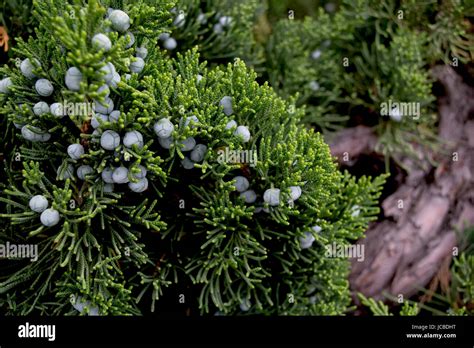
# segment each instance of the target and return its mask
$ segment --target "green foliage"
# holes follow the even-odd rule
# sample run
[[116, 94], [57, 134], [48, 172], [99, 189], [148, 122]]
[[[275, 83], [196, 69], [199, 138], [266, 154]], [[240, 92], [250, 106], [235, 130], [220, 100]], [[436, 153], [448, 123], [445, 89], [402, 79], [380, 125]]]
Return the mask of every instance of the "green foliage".
[[405, 301], [400, 311], [400, 315], [403, 316], [414, 316], [418, 315], [419, 311], [420, 311], [419, 306], [417, 303], [411, 303], [407, 301]]
[[372, 311], [373, 315], [378, 316], [389, 316], [394, 315], [389, 312], [389, 310], [388, 306], [383, 303], [383, 301], [375, 301], [374, 299], [365, 297], [363, 294], [359, 293], [358, 292], [358, 296], [362, 303], [362, 304], [366, 306]]
[[[0, 123], [6, 144], [4, 178], [0, 200], [0, 222], [6, 226], [0, 232], [0, 241], [24, 242], [39, 245], [40, 255], [37, 263], [14, 259], [0, 265], [0, 309], [7, 314], [77, 314], [76, 306], [83, 304], [82, 314], [133, 315], [163, 310], [166, 303], [174, 303], [183, 289], [192, 289], [197, 298], [187, 298], [185, 305], [195, 313], [256, 314], [344, 314], [350, 304], [347, 259], [324, 257], [325, 245], [332, 243], [347, 245], [362, 236], [367, 225], [378, 213], [376, 202], [385, 177], [353, 179], [348, 173], [339, 172], [321, 135], [300, 125], [305, 111], [294, 106], [294, 99], [282, 100], [268, 84], [258, 85], [256, 73], [237, 58], [231, 65], [209, 68], [200, 59], [197, 48], [172, 57], [157, 45], [159, 35], [169, 26], [172, 2], [134, 1], [76, 1], [50, 0], [35, 2], [35, 13], [40, 23], [36, 38], [20, 44], [16, 52], [19, 59], [37, 59], [33, 72], [39, 78], [49, 79], [54, 87], [53, 95], [44, 99], [34, 91], [35, 80], [25, 78], [17, 67], [1, 67], [0, 74], [10, 76], [14, 85], [6, 95], [1, 95]], [[57, 117], [48, 112], [38, 116], [31, 109], [41, 99], [49, 103], [66, 100], [76, 103], [105, 103], [107, 93], [97, 91], [103, 84], [104, 75], [100, 70], [111, 61], [123, 79], [110, 89], [110, 96], [120, 116], [116, 122], [102, 121], [93, 132], [90, 112]], [[144, 193], [133, 193], [127, 185], [106, 186], [102, 178], [104, 170], [122, 166], [129, 169], [128, 179], [135, 184], [141, 165], [147, 169], [149, 187]], [[136, 43], [128, 48], [128, 35], [109, 30], [110, 21], [103, 18], [106, 12], [104, 5], [121, 8], [129, 14]], [[144, 137], [143, 147], [118, 145], [112, 152], [103, 148], [98, 140], [106, 129], [122, 134], [138, 130]], [[29, 199], [35, 195], [43, 195], [60, 216], [60, 223], [49, 227], [40, 223], [39, 214], [29, 210]], [[181, 164], [188, 155], [181, 143], [191, 137], [208, 148], [203, 160], [187, 170]], [[220, 160], [221, 149], [257, 153], [256, 166]], [[167, 117], [174, 125], [169, 150], [160, 145], [153, 128], [156, 122]], [[245, 176], [258, 197], [255, 203], [245, 203], [235, 188], [233, 178], [238, 175]], [[26, 140], [13, 123], [39, 128], [51, 135], [51, 140], [40, 143]], [[79, 67], [83, 79], [78, 91], [67, 90], [64, 80], [66, 70], [72, 66]], [[139, 73], [132, 73], [129, 67], [135, 61], [136, 47], [148, 47], [145, 68]], [[92, 35], [106, 32], [113, 43], [108, 52], [91, 46]], [[232, 120], [247, 127], [252, 136], [246, 143], [226, 125]], [[263, 193], [270, 188], [280, 188], [279, 204], [271, 206], [262, 200]], [[86, 152], [78, 159], [69, 158], [67, 148], [69, 144], [82, 144]], [[232, 97], [233, 115], [227, 115], [219, 104], [223, 96]], [[308, 233], [315, 239], [311, 248], [302, 248], [301, 240]], [[88, 165], [92, 170], [81, 180], [76, 171], [80, 165]], [[290, 200], [291, 186], [301, 187], [302, 195], [296, 200]], [[182, 120], [193, 115], [199, 121], [186, 125]], [[248, 304], [249, 311], [243, 311], [242, 304]], [[177, 303], [175, 311], [185, 311]]]
[[459, 258], [455, 259], [452, 269], [452, 287], [456, 290], [459, 295], [460, 299], [460, 306], [466, 308], [467, 310], [472, 312], [474, 301], [474, 255], [471, 254], [469, 255], [462, 253]]
[[[361, 302], [364, 306], [368, 307], [374, 316], [394, 316], [393, 311], [391, 312], [388, 306], [382, 301], [376, 301], [372, 298], [367, 298], [362, 294], [358, 292], [358, 296]], [[403, 316], [414, 316], [418, 315], [420, 310], [419, 306], [416, 302], [404, 301], [403, 305], [400, 308], [398, 315]]]
[[[32, 105], [41, 99], [34, 92], [31, 81], [21, 75], [18, 70], [4, 67], [3, 71], [10, 75], [18, 89], [7, 97], [2, 111], [3, 123], [9, 130], [13, 129], [11, 121], [40, 127], [53, 134], [54, 140], [46, 146], [22, 141], [15, 131], [3, 132], [9, 144], [19, 143], [19, 148], [10, 149], [12, 164], [6, 173], [9, 179], [1, 199], [5, 204], [6, 213], [1, 217], [10, 221], [2, 239], [16, 241], [18, 237], [13, 225], [21, 226], [21, 239], [37, 243], [42, 251], [38, 262], [25, 265], [2, 275], [1, 292], [16, 298], [17, 294], [24, 299], [20, 303], [8, 302], [12, 313], [25, 314], [37, 311], [48, 314], [76, 312], [70, 306], [69, 299], [80, 294], [100, 308], [102, 314], [139, 314], [131, 296], [130, 284], [124, 284], [125, 275], [118, 262], [126, 249], [128, 256], [122, 262], [139, 267], [150, 260], [139, 240], [138, 225], [150, 231], [163, 229], [166, 225], [153, 210], [158, 201], [145, 199], [135, 205], [123, 204], [115, 206], [121, 197], [120, 193], [106, 194], [103, 190], [104, 184], [88, 178], [82, 183], [75, 179], [60, 180], [70, 163], [65, 148], [69, 143], [82, 142], [85, 146], [92, 137], [84, 128], [90, 121], [90, 114], [71, 115], [65, 121], [47, 113], [39, 117], [32, 112]], [[56, 89], [55, 101], [66, 100], [73, 102], [104, 100], [104, 94], [96, 91], [103, 83], [97, 71], [109, 61], [113, 61], [118, 71], [127, 70], [132, 51], [125, 49], [126, 37], [111, 33], [115, 46], [107, 53], [94, 51], [90, 43], [91, 33], [104, 31], [106, 23], [102, 20], [105, 10], [97, 1], [89, 1], [87, 8], [58, 1], [45, 1], [34, 4], [37, 18], [49, 18], [53, 20], [41, 20], [37, 33], [38, 38], [21, 43], [17, 51], [21, 58], [38, 59], [39, 65], [34, 71], [36, 76], [51, 79]], [[165, 25], [168, 20], [167, 11], [172, 4], [156, 9], [145, 2], [135, 3], [129, 13], [136, 28], [136, 42], [143, 44], [160, 33], [143, 25], [145, 17], [151, 25]], [[47, 233], [49, 229], [39, 223], [38, 214], [31, 214], [27, 203], [34, 194], [42, 194], [61, 215], [63, 221], [54, 234]], [[83, 73], [83, 82], [79, 92], [68, 91], [64, 86], [64, 73], [68, 66], [80, 66]], [[160, 160], [148, 150], [131, 151], [130, 157], [138, 158], [137, 163], [147, 163], [147, 169], [159, 176], [164, 175], [159, 167]], [[90, 152], [84, 162], [96, 168], [104, 168], [108, 158], [102, 150]], [[140, 107], [140, 97], [132, 98], [133, 88], [122, 95]], [[35, 278], [29, 287], [10, 292], [14, 287]], [[129, 111], [133, 120], [139, 112], [130, 107]], [[50, 305], [40, 303], [47, 298], [52, 301]], [[19, 102], [30, 107], [17, 108]], [[7, 114], [12, 118], [5, 124]], [[50, 297], [57, 292], [57, 298]]]
[[[233, 1], [229, 0], [179, 0], [173, 13], [175, 17], [172, 25], [169, 29], [171, 33], [171, 37], [177, 40], [178, 50], [183, 52], [198, 45], [202, 58], [212, 63], [226, 63], [237, 57], [245, 61], [248, 65], [255, 66], [261, 63], [263, 58], [262, 47], [257, 44], [253, 28], [259, 14], [263, 9], [260, 1], [254, 0]], [[224, 18], [230, 22], [225, 25], [220, 25]]]
[[[436, 117], [434, 113], [434, 97], [432, 93], [432, 80], [429, 71], [431, 65], [441, 60], [452, 64], [455, 56], [457, 63], [472, 61], [474, 37], [468, 31], [469, 26], [464, 17], [462, 4], [453, 0], [442, 1], [438, 4], [432, 1], [378, 1], [361, 0], [357, 1], [344, 1], [335, 15], [326, 13], [320, 8], [314, 17], [297, 20], [282, 19], [276, 23], [266, 46], [266, 60], [265, 75], [280, 95], [285, 96], [298, 95], [296, 105], [305, 106], [306, 114], [303, 120], [327, 133], [348, 126], [349, 116], [353, 122], [374, 126], [379, 136], [379, 151], [397, 160], [405, 154], [417, 159], [420, 146], [440, 151], [441, 147], [435, 136]], [[418, 103], [420, 110], [419, 115], [404, 115], [400, 121], [382, 114], [383, 104], [389, 102]]]
[[[334, 107], [343, 99], [341, 87], [337, 85], [345, 77], [345, 70], [342, 64], [342, 57], [337, 50], [339, 41], [350, 41], [354, 40], [349, 21], [338, 13], [333, 18], [320, 9], [317, 20], [308, 17], [302, 22], [294, 20], [282, 20], [277, 23], [267, 45], [267, 64], [266, 71], [270, 83], [282, 96], [286, 97], [298, 94], [297, 106], [306, 105], [306, 112], [305, 122], [316, 123], [322, 130], [336, 130], [349, 118]], [[316, 59], [312, 59], [313, 52], [319, 52], [320, 56]], [[331, 49], [332, 45], [336, 45], [337, 49]]]

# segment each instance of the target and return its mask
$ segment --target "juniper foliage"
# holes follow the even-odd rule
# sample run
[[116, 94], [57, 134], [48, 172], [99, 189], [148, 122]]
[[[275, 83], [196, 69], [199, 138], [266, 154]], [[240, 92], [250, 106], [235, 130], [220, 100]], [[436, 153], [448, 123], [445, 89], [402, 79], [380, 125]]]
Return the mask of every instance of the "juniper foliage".
[[[1, 242], [37, 244], [40, 252], [38, 261], [4, 260], [0, 265], [0, 308], [5, 314], [134, 315], [163, 311], [170, 302], [176, 312], [240, 314], [343, 314], [349, 309], [348, 259], [325, 257], [326, 244], [348, 245], [362, 236], [367, 224], [379, 214], [376, 202], [385, 177], [355, 179], [348, 174], [339, 172], [321, 135], [300, 125], [305, 111], [295, 107], [294, 100], [282, 100], [268, 84], [258, 85], [256, 73], [238, 59], [231, 64], [209, 68], [195, 48], [172, 57], [158, 45], [159, 37], [170, 26], [173, 3], [162, 1], [80, 1], [48, 0], [34, 2], [34, 12], [39, 24], [35, 37], [20, 43], [14, 53], [20, 62], [27, 58], [32, 62], [35, 79], [26, 78], [18, 66], [2, 67], [0, 75], [10, 77], [13, 85], [6, 94], [0, 94], [0, 111], [4, 150], [0, 202]], [[64, 101], [91, 104], [120, 111], [120, 117], [100, 119], [93, 130], [91, 112], [58, 116], [49, 111], [38, 115], [33, 106], [40, 101], [50, 103]], [[46, 226], [28, 204], [34, 195], [43, 195], [61, 219], [55, 226]], [[136, 42], [131, 45], [130, 34], [112, 30], [110, 17], [106, 15], [108, 6], [127, 12]], [[256, 166], [219, 160], [224, 148], [258, 154]], [[191, 139], [208, 147], [203, 159], [186, 170], [189, 153], [185, 148]], [[245, 176], [258, 197], [256, 202], [246, 203], [235, 187], [235, 176]], [[128, 169], [128, 185], [115, 183], [112, 188], [105, 179], [107, 170]], [[165, 118], [172, 122], [174, 129], [166, 144], [156, 135], [156, 123]], [[69, 89], [64, 79], [71, 67], [77, 67], [82, 75], [78, 90]], [[39, 78], [49, 79], [55, 91], [48, 98], [38, 95], [35, 85]], [[139, 73], [130, 71], [142, 46], [148, 48], [144, 68]], [[91, 44], [97, 33], [105, 33], [113, 43], [108, 51]], [[143, 145], [125, 146], [124, 134], [137, 131], [143, 136]], [[251, 138], [246, 142], [227, 125], [233, 120], [248, 129]], [[121, 81], [109, 81], [110, 100], [103, 87], [112, 62]], [[119, 134], [121, 141], [111, 151], [104, 148], [104, 134]], [[70, 144], [81, 144], [86, 151], [76, 160], [67, 153]], [[264, 192], [274, 188], [280, 189], [277, 203], [264, 199]], [[231, 97], [233, 113], [224, 112], [220, 102], [225, 95]], [[137, 193], [130, 189], [145, 176], [148, 187], [144, 192]], [[47, 136], [41, 142], [29, 140], [23, 128], [38, 136]], [[291, 187], [301, 188], [301, 197], [293, 198]], [[87, 165], [91, 170], [80, 176], [78, 169]], [[187, 295], [184, 307], [178, 300], [182, 294]], [[311, 247], [303, 246], [302, 240], [312, 239]]]
[[[375, 127], [379, 137], [379, 150], [387, 156], [397, 160], [406, 155], [416, 158], [419, 146], [441, 151], [441, 147], [435, 136], [436, 116], [432, 88], [433, 80], [429, 72], [429, 67], [438, 62], [455, 65], [471, 62], [474, 57], [473, 45], [474, 37], [469, 31], [469, 25], [464, 8], [470, 4], [452, 0], [438, 2], [398, 1], [343, 1], [339, 10], [334, 14], [328, 14], [321, 9], [315, 17], [302, 20], [281, 19], [275, 26], [266, 48], [266, 70], [269, 80], [281, 96], [298, 94], [297, 105], [306, 105], [305, 120], [327, 133], [348, 125], [349, 115], [353, 119], [363, 118], [362, 123]], [[416, 103], [420, 106], [420, 115], [403, 115], [400, 120], [381, 115], [381, 105], [391, 100], [395, 102]]]
[[263, 62], [263, 47], [258, 44], [254, 29], [254, 25], [265, 8], [261, 1], [253, 0], [234, 1], [228, 0], [208, 0], [204, 1], [192, 0], [180, 0], [172, 11], [174, 18], [168, 29], [170, 34], [177, 42], [177, 48], [170, 51], [185, 51], [197, 46], [203, 59], [213, 64], [221, 64], [231, 61], [235, 58], [240, 58], [253, 67], [257, 67]]
[[[240, 8], [238, 14], [247, 25], [238, 25], [238, 31], [222, 30], [217, 36], [213, 29], [224, 12], [216, 11], [210, 23], [195, 25], [200, 13], [205, 13], [208, 6], [220, 8], [211, 1], [197, 3], [190, 0], [181, 0], [177, 6], [190, 10], [189, 22], [186, 27], [173, 22], [173, 34], [180, 37], [177, 50], [186, 49], [198, 43], [206, 59], [217, 59], [220, 64], [239, 56], [258, 72], [260, 81], [268, 81], [281, 97], [296, 96], [296, 105], [305, 109], [304, 123], [310, 124], [330, 137], [332, 132], [357, 123], [373, 126], [379, 137], [378, 150], [386, 156], [388, 162], [391, 157], [403, 166], [402, 157], [409, 156], [416, 161], [423, 149], [430, 149], [437, 154], [444, 148], [436, 137], [436, 106], [432, 92], [434, 82], [428, 69], [439, 62], [456, 66], [472, 62], [474, 57], [474, 37], [470, 31], [468, 17], [472, 7], [467, 1], [447, 0], [438, 2], [400, 1], [393, 0], [375, 1], [368, 0], [342, 1], [335, 12], [316, 6], [309, 11], [315, 15], [301, 20], [290, 16], [268, 23], [265, 8], [250, 5], [251, 1], [240, 2], [246, 9]], [[418, 105], [421, 110], [412, 115], [400, 110], [383, 114], [381, 105], [390, 101]], [[232, 48], [226, 48], [223, 42], [232, 43]], [[217, 56], [211, 50], [226, 53]], [[278, 5], [285, 8], [285, 2]]]

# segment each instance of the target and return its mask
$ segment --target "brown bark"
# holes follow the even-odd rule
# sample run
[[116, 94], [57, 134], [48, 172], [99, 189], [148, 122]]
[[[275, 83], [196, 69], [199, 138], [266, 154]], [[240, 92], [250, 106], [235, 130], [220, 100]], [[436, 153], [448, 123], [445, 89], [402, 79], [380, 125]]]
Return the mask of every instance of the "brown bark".
[[[445, 86], [446, 96], [440, 99], [439, 114], [439, 135], [453, 155], [441, 157], [440, 164], [435, 169], [428, 165], [421, 168], [428, 168], [422, 171], [418, 166], [409, 172], [406, 179], [391, 196], [387, 197], [382, 203], [385, 220], [370, 225], [365, 238], [357, 242], [365, 244], [365, 260], [361, 262], [353, 261], [350, 279], [352, 291], [383, 300], [388, 295], [396, 296], [402, 293], [406, 298], [415, 294], [421, 289], [425, 288], [441, 267], [453, 257], [453, 249], [457, 244], [456, 231], [462, 231], [466, 224], [474, 224], [474, 121], [468, 119], [474, 110], [474, 90], [465, 84], [450, 66], [440, 66], [433, 69], [433, 75]], [[369, 154], [375, 151], [376, 137], [369, 128], [360, 126], [355, 128], [345, 130], [335, 138], [331, 147], [332, 153], [342, 161], [343, 153], [347, 151], [350, 159], [353, 163], [360, 154]], [[406, 165], [410, 166], [410, 162], [406, 159]]]

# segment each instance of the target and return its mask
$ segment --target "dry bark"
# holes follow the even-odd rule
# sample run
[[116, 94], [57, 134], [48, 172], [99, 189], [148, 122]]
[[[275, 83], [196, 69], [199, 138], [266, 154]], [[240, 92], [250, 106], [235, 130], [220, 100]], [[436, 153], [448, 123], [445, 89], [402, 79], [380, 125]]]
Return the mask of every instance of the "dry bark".
[[[461, 231], [466, 224], [474, 224], [474, 121], [469, 119], [474, 109], [474, 90], [465, 84], [450, 66], [440, 66], [433, 69], [433, 74], [445, 87], [446, 95], [441, 98], [439, 108], [439, 137], [447, 143], [454, 154], [441, 159], [441, 164], [434, 168], [428, 165], [426, 170], [421, 170], [417, 167], [410, 171], [406, 179], [393, 194], [385, 199], [382, 204], [385, 219], [370, 225], [365, 238], [357, 242], [365, 244], [365, 260], [361, 263], [353, 259], [350, 280], [353, 293], [359, 292], [377, 299], [385, 299], [387, 295], [395, 296], [402, 294], [406, 297], [412, 296], [427, 285], [436, 274], [443, 263], [449, 262], [453, 254], [453, 249], [457, 244], [456, 231]], [[331, 147], [332, 153], [342, 161], [344, 152], [348, 152], [350, 161], [354, 162], [360, 154], [370, 154], [375, 151], [376, 137], [369, 128], [360, 126], [355, 128], [345, 130], [335, 138]], [[408, 159], [405, 164], [410, 166]]]

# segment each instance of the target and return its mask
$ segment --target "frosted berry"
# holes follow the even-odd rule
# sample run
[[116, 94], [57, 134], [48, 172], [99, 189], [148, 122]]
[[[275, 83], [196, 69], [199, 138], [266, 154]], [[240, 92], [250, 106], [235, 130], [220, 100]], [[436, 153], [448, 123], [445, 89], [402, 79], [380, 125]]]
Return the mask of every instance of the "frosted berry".
[[173, 25], [174, 25], [179, 28], [184, 26], [185, 22], [185, 14], [183, 13], [179, 13], [175, 18]]
[[77, 177], [82, 180], [85, 180], [86, 176], [92, 173], [93, 173], [93, 169], [91, 166], [87, 165], [82, 165], [80, 166], [79, 166], [76, 173], [77, 173]]
[[105, 183], [110, 184], [114, 183], [114, 181], [112, 177], [114, 169], [110, 168], [106, 168], [102, 171], [101, 175], [102, 179]]
[[190, 159], [195, 162], [201, 162], [204, 158], [207, 150], [207, 146], [203, 144], [197, 144], [190, 154]]
[[311, 54], [311, 58], [314, 60], [316, 60], [320, 58], [322, 52], [318, 49], [314, 50]]
[[107, 183], [105, 184], [104, 184], [103, 188], [103, 192], [106, 193], [112, 193], [114, 190], [114, 184], [112, 183]]
[[64, 180], [73, 178], [74, 174], [74, 167], [70, 164], [68, 164], [65, 170], [60, 167], [58, 168], [57, 173], [58, 177], [60, 180]]
[[162, 147], [166, 149], [170, 149], [171, 146], [174, 142], [173, 136], [172, 138], [171, 136], [167, 138], [160, 138], [158, 139], [159, 143]]
[[218, 35], [223, 33], [224, 32], [224, 28], [223, 27], [220, 23], [216, 23], [213, 27], [213, 30], [215, 34], [219, 34]]
[[237, 126], [238, 126], [236, 121], [234, 120], [232, 120], [228, 122], [225, 127], [227, 129], [237, 128]]
[[207, 21], [207, 16], [203, 13], [201, 11], [197, 17], [197, 22], [201, 24], [205, 24]]
[[305, 249], [310, 248], [315, 240], [315, 238], [311, 232], [304, 232], [304, 236], [299, 238], [300, 244], [301, 249]]
[[301, 196], [302, 192], [301, 188], [298, 186], [290, 186], [290, 200], [292, 201], [296, 201]]
[[97, 93], [101, 94], [105, 92], [104, 98], [108, 98], [110, 94], [110, 89], [108, 85], [106, 84], [102, 85], [102, 86], [98, 88]]
[[113, 64], [109, 62], [101, 68], [100, 69], [101, 75], [102, 73], [102, 78], [104, 79], [106, 83], [110, 83], [113, 80], [114, 74], [116, 71], [115, 67]]
[[80, 144], [72, 144], [68, 146], [67, 151], [68, 154], [71, 159], [77, 160], [81, 158], [81, 157], [84, 153], [84, 147]]
[[351, 215], [352, 217], [356, 217], [360, 215], [360, 206], [356, 205], [354, 205], [353, 207], [352, 205], [351, 211]]
[[40, 101], [33, 106], [33, 111], [36, 116], [40, 116], [49, 112], [50, 112], [50, 108], [48, 104], [46, 102], [42, 101]]
[[13, 84], [10, 78], [8, 77], [1, 80], [0, 81], [0, 93], [5, 94], [9, 93], [10, 89], [13, 85]]
[[168, 50], [174, 50], [177, 46], [177, 42], [174, 38], [170, 37], [171, 38], [166, 39], [164, 43], [163, 44], [164, 48]]
[[223, 27], [229, 27], [231, 24], [233, 20], [232, 21], [232, 17], [228, 16], [223, 16], [219, 18], [219, 24]]
[[236, 181], [234, 185], [237, 188], [235, 189], [239, 192], [243, 192], [246, 191], [249, 187], [249, 182], [246, 177], [241, 176], [238, 176], [234, 177], [235, 182]]
[[51, 227], [57, 225], [60, 219], [60, 217], [59, 212], [56, 210], [51, 208], [43, 211], [40, 216], [40, 220], [43, 225], [47, 227]]
[[125, 147], [130, 148], [135, 144], [138, 148], [142, 148], [144, 144], [143, 135], [139, 132], [135, 130], [126, 133], [123, 139], [123, 143]]
[[130, 48], [134, 45], [135, 41], [135, 37], [133, 33], [131, 32], [127, 32], [125, 36], [126, 36], [126, 40], [127, 44], [126, 44], [125, 48]]
[[315, 91], [319, 90], [320, 86], [319, 83], [315, 81], [311, 81], [309, 84], [310, 89], [314, 91]]
[[[195, 125], [199, 124], [199, 120], [195, 115], [191, 115], [193, 116], [186, 117], [184, 121], [184, 125], [182, 126], [187, 127], [189, 124], [190, 126], [190, 128], [195, 128]], [[182, 122], [183, 118], [181, 121]]]
[[23, 138], [29, 141], [36, 142], [45, 142], [49, 140], [51, 136], [51, 135], [45, 132], [39, 128], [38, 127], [30, 126], [26, 125], [22, 127], [21, 131]]
[[47, 209], [49, 204], [47, 199], [42, 195], [35, 195], [30, 199], [29, 204], [30, 209], [35, 212], [40, 213], [41, 213]]
[[96, 100], [94, 101], [94, 105], [95, 109], [93, 110], [97, 113], [104, 114], [109, 114], [113, 111], [114, 107], [114, 103], [112, 99], [110, 98], [106, 98], [103, 103], [100, 102]]
[[48, 142], [46, 141], [50, 140], [51, 136], [52, 135], [46, 132], [44, 133], [42, 133], [41, 136], [40, 142]]
[[113, 171], [112, 178], [114, 183], [121, 184], [127, 183], [129, 182], [128, 173], [129, 172], [127, 168], [122, 166], [117, 168]]
[[100, 139], [100, 144], [103, 149], [108, 150], [113, 150], [120, 145], [120, 140], [121, 142], [120, 136], [118, 133], [112, 130], [106, 130], [102, 135]]
[[[36, 76], [33, 72], [34, 66], [30, 60], [31, 59], [27, 58], [23, 60], [20, 65], [20, 69], [23, 75], [24, 76], [29, 79], [32, 79], [36, 77]], [[35, 60], [35, 63], [37, 63], [37, 65], [40, 65], [39, 61]]]
[[64, 78], [64, 82], [66, 83], [66, 87], [72, 91], [79, 91], [81, 88], [82, 75], [81, 71], [77, 68], [73, 66], [66, 71], [66, 75]]
[[241, 310], [245, 312], [250, 310], [251, 306], [251, 302], [247, 299], [245, 299], [239, 306]]
[[120, 115], [120, 111], [116, 110], [115, 110], [111, 112], [109, 116], [109, 122], [118, 122]]
[[95, 113], [91, 120], [91, 126], [94, 128], [99, 128], [101, 125], [102, 124], [109, 121], [109, 117], [106, 115], [98, 113]]
[[137, 173], [133, 173], [132, 176], [137, 179], [141, 179], [145, 178], [147, 174], [147, 170], [144, 166], [140, 165], [137, 166], [137, 168], [141, 171]]
[[234, 135], [241, 138], [242, 142], [244, 142], [244, 143], [249, 141], [251, 136], [248, 127], [244, 126], [238, 126], [236, 130], [234, 131]]
[[45, 79], [40, 79], [36, 81], [35, 85], [35, 89], [37, 93], [41, 96], [46, 97], [51, 96], [54, 91], [54, 88], [52, 84], [49, 80]]
[[92, 45], [98, 49], [101, 50], [108, 51], [112, 48], [112, 44], [111, 41], [107, 35], [100, 33], [93, 36], [92, 41]]
[[81, 313], [81, 314], [85, 312], [85, 311], [87, 307], [87, 314], [90, 316], [98, 316], [99, 314], [99, 308], [94, 306], [91, 306], [91, 302], [89, 301], [84, 300], [81, 296], [78, 296], [77, 299], [74, 304], [72, 304], [75, 309]]
[[182, 165], [185, 169], [189, 170], [194, 168], [194, 162], [192, 161], [187, 157], [185, 157], [181, 162]]
[[143, 178], [136, 182], [129, 182], [128, 185], [131, 191], [138, 193], [143, 192], [148, 189], [148, 180], [147, 178]]
[[195, 147], [196, 143], [195, 139], [192, 137], [190, 137], [180, 142], [181, 146], [180, 148], [182, 152], [190, 151]]
[[325, 4], [324, 7], [327, 12], [332, 13], [336, 10], [336, 4], [332, 3], [333, 2], [329, 2]]
[[156, 122], [154, 126], [154, 131], [156, 135], [160, 138], [169, 138], [174, 129], [174, 125], [169, 119], [163, 118]]
[[392, 120], [398, 122], [400, 122], [402, 119], [403, 114], [402, 113], [398, 107], [396, 106], [397, 107], [393, 107], [391, 111], [390, 109], [389, 115]]
[[159, 35], [159, 40], [164, 41], [166, 41], [169, 37], [170, 39], [170, 33], [163, 33]]
[[110, 20], [112, 24], [112, 28], [120, 32], [124, 32], [129, 29], [130, 25], [130, 17], [124, 11], [118, 10], [114, 10], [110, 13], [109, 17], [109, 21]]
[[139, 73], [144, 69], [145, 63], [143, 59], [139, 57], [136, 57], [134, 61], [130, 64], [130, 71], [134, 73]]
[[228, 116], [232, 114], [233, 112], [232, 102], [232, 98], [229, 96], [225, 96], [220, 100], [219, 105], [223, 107], [223, 109], [224, 113]]
[[65, 111], [62, 103], [52, 103], [50, 107], [50, 111], [52, 115], [58, 118], [61, 118], [65, 116]]
[[99, 143], [100, 142], [101, 132], [99, 129], [96, 129], [92, 132], [91, 137], [91, 142], [95, 143]]
[[280, 202], [280, 189], [267, 189], [264, 193], [263, 197], [264, 201], [270, 205], [271, 206], [278, 206]]
[[240, 196], [246, 203], [250, 204], [255, 202], [257, 197], [256, 192], [252, 190], [248, 190], [241, 193]]
[[117, 88], [118, 84], [121, 80], [121, 76], [116, 72], [114, 72], [112, 80], [109, 83], [110, 87], [115, 88]]
[[139, 57], [143, 59], [147, 58], [148, 52], [147, 48], [146, 48], [142, 46], [143, 47], [140, 47], [136, 48], [136, 53], [137, 57]]

